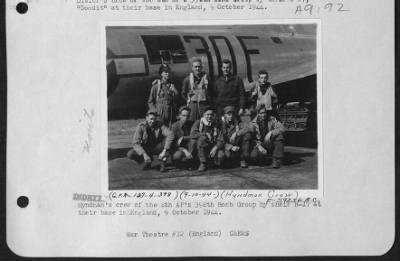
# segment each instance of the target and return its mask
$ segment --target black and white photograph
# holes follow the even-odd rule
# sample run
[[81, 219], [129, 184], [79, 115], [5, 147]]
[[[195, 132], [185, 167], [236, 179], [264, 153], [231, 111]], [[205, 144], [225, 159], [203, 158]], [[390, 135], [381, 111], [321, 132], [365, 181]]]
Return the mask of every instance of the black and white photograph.
[[319, 182], [318, 169], [318, 92], [322, 92], [322, 86], [317, 86], [317, 24], [283, 24], [258, 24], [179, 26], [106, 26], [106, 48], [108, 116], [108, 182], [110, 190], [153, 189], [276, 189], [317, 190]]
[[33, 1], [6, 0], [4, 4], [5, 18], [4, 74], [6, 111], [4, 171], [5, 245], [13, 257], [50, 258], [211, 258], [254, 258], [355, 257], [386, 260], [396, 256], [397, 199], [396, 114], [398, 89], [395, 44], [395, 1], [357, 0], [324, 1], [288, 0], [72, 0]]

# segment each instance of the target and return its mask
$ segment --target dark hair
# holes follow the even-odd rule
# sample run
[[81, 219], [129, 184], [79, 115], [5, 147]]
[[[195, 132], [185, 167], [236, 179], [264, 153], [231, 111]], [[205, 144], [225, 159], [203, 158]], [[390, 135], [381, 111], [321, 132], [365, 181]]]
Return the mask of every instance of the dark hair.
[[211, 110], [211, 111], [215, 112], [215, 110], [212, 106], [208, 106], [204, 109], [203, 114], [207, 111]]
[[262, 104], [257, 108], [257, 112], [258, 114], [261, 110], [265, 110], [267, 112], [266, 106], [263, 104]]
[[190, 108], [186, 106], [182, 106], [181, 108], [180, 106], [179, 113], [179, 114], [183, 112], [181, 111], [188, 111], [190, 114], [191, 110]]
[[193, 63], [198, 62], [201, 64], [202, 64], [202, 61], [200, 57], [192, 57], [191, 60], [192, 65]]
[[146, 117], [150, 115], [156, 116], [157, 117], [158, 116], [157, 112], [153, 110], [149, 110], [146, 114]]
[[258, 76], [266, 74], [265, 75], [267, 76], [267, 80], [269, 77], [269, 73], [265, 70], [261, 70], [258, 72]]
[[158, 73], [160, 74], [165, 71], [170, 72], [170, 66], [169, 68], [168, 64], [164, 63], [160, 65]]
[[271, 116], [275, 117], [278, 121], [279, 119], [279, 115], [277, 111], [273, 110], [269, 111], [267, 111], [267, 117], [269, 118]]
[[230, 64], [228, 65], [232, 66], [232, 61], [228, 59], [223, 59], [222, 62], [222, 64]]

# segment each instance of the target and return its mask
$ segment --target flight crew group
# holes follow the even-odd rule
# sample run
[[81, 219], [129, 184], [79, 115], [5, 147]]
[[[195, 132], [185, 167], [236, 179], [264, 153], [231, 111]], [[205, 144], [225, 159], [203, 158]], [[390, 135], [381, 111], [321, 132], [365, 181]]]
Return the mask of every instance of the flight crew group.
[[[259, 72], [258, 81], [253, 84], [251, 97], [254, 102], [250, 109], [253, 116], [250, 122], [241, 122], [239, 116], [243, 114], [246, 106], [246, 96], [242, 78], [232, 74], [232, 63], [228, 60], [222, 60], [222, 75], [211, 82], [207, 74], [203, 72], [201, 59], [194, 57], [192, 61], [192, 72], [183, 80], [181, 96], [169, 78], [170, 69], [167, 64], [162, 64], [159, 69], [160, 79], [154, 80], [148, 101], [149, 107], [145, 121], [139, 124], [136, 128], [133, 139], [133, 148], [127, 153], [127, 157], [140, 163], [144, 162], [144, 169], [150, 169], [153, 157], [157, 157], [161, 160], [160, 171], [165, 171], [165, 166], [168, 158], [172, 155], [172, 161], [176, 167], [192, 169], [194, 166], [198, 166], [198, 171], [205, 171], [210, 162], [220, 168], [239, 161], [242, 168], [246, 168], [248, 164], [267, 160], [267, 154], [272, 155], [272, 168], [279, 168], [283, 157], [284, 149], [284, 127], [279, 120], [273, 105], [277, 102], [277, 96], [268, 80], [268, 73], [264, 70]], [[176, 105], [182, 97], [188, 104], [177, 109]]]

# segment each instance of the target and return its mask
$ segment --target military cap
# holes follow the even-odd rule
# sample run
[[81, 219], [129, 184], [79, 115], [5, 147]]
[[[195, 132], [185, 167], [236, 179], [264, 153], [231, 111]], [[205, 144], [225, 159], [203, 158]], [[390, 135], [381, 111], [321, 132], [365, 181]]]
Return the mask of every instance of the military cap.
[[151, 115], [158, 116], [157, 110], [153, 109], [149, 109], [146, 115], [146, 116]]
[[228, 106], [224, 107], [224, 113], [226, 114], [230, 112], [235, 112], [235, 108], [232, 106]]
[[159, 74], [161, 74], [163, 72], [170, 72], [170, 66], [169, 68], [168, 64], [164, 63], [160, 65], [159, 70]]

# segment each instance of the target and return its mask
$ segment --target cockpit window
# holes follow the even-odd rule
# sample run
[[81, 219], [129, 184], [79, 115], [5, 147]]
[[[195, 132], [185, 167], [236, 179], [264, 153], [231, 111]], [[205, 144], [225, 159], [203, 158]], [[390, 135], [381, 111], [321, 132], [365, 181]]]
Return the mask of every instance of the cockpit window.
[[167, 63], [171, 64], [178, 63], [187, 63], [188, 59], [183, 45], [179, 37], [180, 36], [153, 36], [143, 35], [142, 38], [148, 53], [149, 59], [150, 64], [154, 64]]

